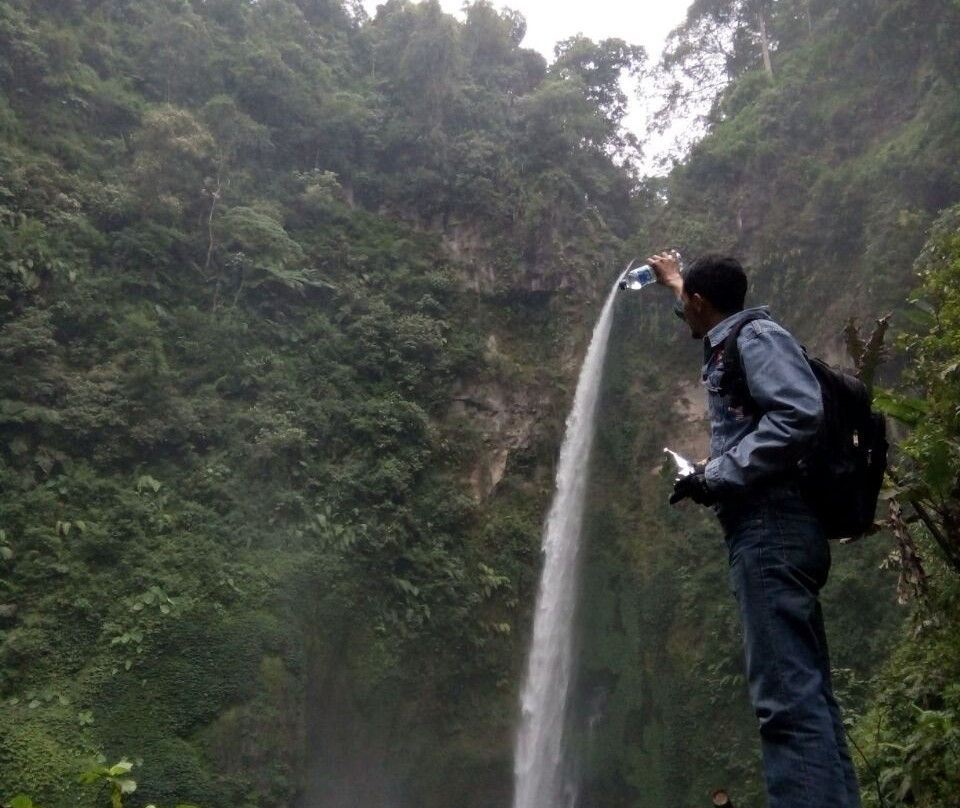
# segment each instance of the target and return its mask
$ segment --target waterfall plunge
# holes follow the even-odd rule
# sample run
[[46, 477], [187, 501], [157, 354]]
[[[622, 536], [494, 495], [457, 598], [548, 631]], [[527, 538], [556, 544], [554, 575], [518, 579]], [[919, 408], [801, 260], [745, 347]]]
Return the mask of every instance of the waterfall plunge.
[[615, 284], [602, 310], [582, 367], [571, 412], [568, 416], [556, 479], [556, 488], [543, 533], [544, 564], [537, 598], [532, 642], [521, 702], [521, 721], [516, 741], [514, 808], [572, 808], [576, 796], [573, 783], [566, 781], [565, 742], [567, 699], [572, 675], [573, 651], [573, 619], [575, 607], [578, 557], [589, 459], [594, 433], [594, 417], [617, 289]]

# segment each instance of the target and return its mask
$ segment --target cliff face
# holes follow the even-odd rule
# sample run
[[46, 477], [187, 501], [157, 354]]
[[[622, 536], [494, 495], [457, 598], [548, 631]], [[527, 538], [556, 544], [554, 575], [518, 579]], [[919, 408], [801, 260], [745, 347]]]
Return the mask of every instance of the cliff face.
[[[475, 384], [455, 393], [450, 412], [450, 418], [466, 418], [481, 434], [484, 448], [476, 466], [470, 470], [469, 478], [471, 495], [479, 502], [486, 501], [503, 480], [512, 455], [531, 450], [536, 440], [535, 432], [539, 423], [551, 409], [550, 402], [543, 391], [535, 392], [527, 388], [507, 387], [497, 384]], [[488, 350], [496, 351], [493, 335], [488, 343]]]

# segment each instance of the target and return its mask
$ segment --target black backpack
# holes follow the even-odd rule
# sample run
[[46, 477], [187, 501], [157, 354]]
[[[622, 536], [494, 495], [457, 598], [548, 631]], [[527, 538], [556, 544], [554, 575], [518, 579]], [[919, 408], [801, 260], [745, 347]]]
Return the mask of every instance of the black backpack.
[[[824, 411], [824, 418], [810, 451], [798, 465], [799, 480], [804, 496], [817, 514], [829, 539], [857, 538], [873, 528], [878, 497], [886, 467], [888, 446], [884, 415], [872, 410], [870, 392], [856, 376], [834, 367], [820, 359], [806, 357], [821, 387]], [[750, 396], [743, 371], [737, 340], [742, 327], [759, 316], [743, 320], [724, 341], [723, 350], [724, 371], [720, 387], [722, 393], [733, 397], [734, 401], [759, 418], [760, 409]]]

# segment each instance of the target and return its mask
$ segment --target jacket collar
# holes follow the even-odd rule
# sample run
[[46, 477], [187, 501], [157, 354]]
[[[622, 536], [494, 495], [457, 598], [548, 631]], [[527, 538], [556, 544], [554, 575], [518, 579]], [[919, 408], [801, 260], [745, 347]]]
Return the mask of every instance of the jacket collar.
[[760, 315], [759, 319], [770, 319], [769, 309], [766, 305], [746, 309], [729, 316], [711, 329], [704, 338], [705, 349], [711, 352], [721, 345], [730, 333], [745, 320], [749, 318], [758, 319], [757, 315]]

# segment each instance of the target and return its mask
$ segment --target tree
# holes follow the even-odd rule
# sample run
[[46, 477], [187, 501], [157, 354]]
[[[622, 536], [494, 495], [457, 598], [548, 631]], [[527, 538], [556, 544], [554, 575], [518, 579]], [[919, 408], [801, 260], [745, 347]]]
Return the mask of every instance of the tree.
[[774, 75], [771, 53], [775, 46], [769, 30], [769, 20], [779, 0], [697, 0], [688, 8], [686, 21], [671, 32], [654, 80], [660, 87], [665, 103], [658, 118], [664, 121], [671, 117], [703, 115], [723, 89], [758, 63], [762, 63], [767, 76], [772, 80]]
[[132, 169], [131, 184], [140, 195], [143, 209], [168, 221], [177, 222], [201, 205], [201, 190], [204, 186], [204, 177], [215, 175], [216, 145], [211, 133], [195, 114], [186, 109], [163, 104], [146, 115], [135, 141], [135, 156]]
[[646, 60], [646, 52], [642, 47], [628, 44], [620, 39], [608, 39], [595, 43], [581, 35], [557, 44], [555, 51], [556, 59], [550, 69], [550, 74], [564, 80], [576, 77], [582, 81], [587, 99], [595, 105], [599, 113], [614, 127], [619, 127], [627, 111], [627, 98], [620, 83], [625, 74], [632, 79], [638, 76]]
[[466, 18], [461, 35], [461, 45], [471, 75], [476, 82], [484, 86], [493, 86], [514, 96], [521, 95], [532, 90], [527, 63], [528, 53], [519, 48], [526, 32], [526, 20], [517, 12], [506, 9], [498, 12], [488, 0], [478, 0], [466, 7]]

